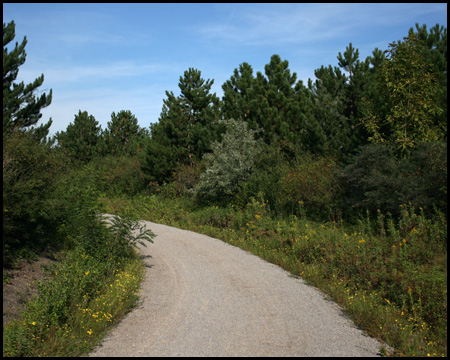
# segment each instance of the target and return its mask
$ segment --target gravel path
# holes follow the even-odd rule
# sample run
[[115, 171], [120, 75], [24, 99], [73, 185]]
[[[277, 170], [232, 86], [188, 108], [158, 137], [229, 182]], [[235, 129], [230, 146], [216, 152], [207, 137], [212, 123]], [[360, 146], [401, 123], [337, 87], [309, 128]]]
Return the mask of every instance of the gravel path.
[[305, 284], [303, 280], [292, 277], [284, 270], [238, 248], [204, 235], [150, 222], [144, 222], [157, 236], [152, 244], [142, 250], [147, 268], [142, 286], [141, 305], [125, 316], [90, 356], [325, 356], [379, 356], [380, 343], [374, 339], [366, 336], [346, 317], [335, 303], [329, 301], [316, 289]]

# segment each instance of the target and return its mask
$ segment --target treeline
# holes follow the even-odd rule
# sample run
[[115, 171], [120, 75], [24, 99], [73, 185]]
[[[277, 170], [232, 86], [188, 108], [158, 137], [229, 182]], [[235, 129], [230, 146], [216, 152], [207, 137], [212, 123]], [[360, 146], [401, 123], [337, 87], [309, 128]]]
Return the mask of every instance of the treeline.
[[14, 83], [20, 65], [24, 64], [26, 40], [8, 53], [5, 47], [15, 36], [4, 24], [3, 166], [4, 254], [23, 242], [38, 243], [53, 233], [61, 212], [55, 200], [56, 189], [69, 170], [90, 167], [95, 190], [107, 195], [161, 192], [161, 187], [170, 188], [178, 195], [192, 196], [198, 203], [245, 206], [251, 198], [265, 199], [276, 214], [307, 216], [323, 219], [351, 219], [365, 210], [399, 213], [399, 206], [409, 202], [431, 214], [437, 210], [446, 212], [447, 178], [447, 29], [438, 25], [429, 30], [416, 24], [402, 40], [391, 43], [386, 52], [376, 48], [365, 60], [359, 59], [359, 51], [350, 44], [337, 58], [337, 66], [322, 66], [315, 71], [316, 80], [304, 84], [289, 68], [289, 62], [274, 54], [262, 72], [255, 72], [247, 62], [242, 63], [222, 86], [224, 93], [222, 100], [210, 92], [213, 80], [201, 78], [201, 70], [190, 68], [179, 79], [180, 94], [166, 93], [159, 121], [151, 125], [149, 131], [140, 127], [136, 118], [130, 111], [113, 112], [105, 130], [101, 128], [94, 116], [80, 110], [66, 130], [50, 138], [48, 133], [52, 120], [39, 127], [40, 110], [51, 104], [52, 92], [37, 97], [35, 93], [44, 80], [43, 75], [28, 85]]
[[[159, 121], [144, 130], [130, 110], [114, 111], [104, 130], [92, 114], [80, 110], [66, 130], [48, 137], [52, 119], [38, 126], [41, 109], [51, 104], [53, 92], [36, 94], [44, 79], [44, 74], [28, 85], [16, 82], [19, 68], [25, 61], [26, 38], [11, 50], [6, 47], [15, 38], [15, 24], [11, 22], [3, 28], [3, 264], [10, 267], [21, 257], [59, 250], [72, 250], [60, 269], [70, 268], [65, 279], [55, 276], [55, 289], [42, 288], [43, 294], [59, 293], [56, 304], [52, 296], [44, 296], [45, 303], [38, 302], [33, 314], [40, 314], [39, 328], [32, 319], [25, 332], [19, 327], [8, 327], [8, 354], [14, 354], [26, 342], [31, 348], [19, 354], [30, 354], [38, 332], [48, 332], [49, 324], [65, 334], [66, 323], [81, 301], [94, 305], [110, 279], [131, 264], [133, 238], [129, 236], [130, 223], [125, 223], [113, 234], [98, 222], [98, 216], [110, 199], [135, 197], [148, 202], [148, 211], [158, 213], [165, 206], [159, 200], [169, 198], [197, 209], [206, 226], [218, 225], [231, 233], [231, 241], [243, 241], [262, 249], [273, 245], [301, 274], [308, 258], [314, 255], [314, 268], [331, 264], [345, 281], [355, 281], [355, 273], [364, 278], [361, 263], [377, 269], [393, 269], [383, 280], [356, 281], [392, 300], [407, 293], [412, 298], [402, 306], [407, 310], [422, 309], [421, 299], [428, 304], [423, 316], [435, 323], [439, 339], [446, 338], [446, 315], [442, 323], [435, 319], [435, 309], [442, 305], [421, 289], [422, 279], [434, 279], [436, 284], [445, 283], [446, 246], [443, 242], [447, 212], [447, 28], [437, 25], [429, 30], [424, 26], [410, 29], [406, 37], [390, 44], [387, 50], [376, 49], [363, 61], [351, 43], [337, 58], [337, 66], [322, 66], [315, 71], [316, 79], [305, 84], [289, 71], [289, 62], [274, 54], [262, 72], [255, 72], [249, 63], [242, 63], [222, 86], [224, 94], [221, 100], [210, 91], [214, 80], [201, 78], [201, 70], [190, 68], [179, 78], [180, 93], [166, 92]], [[360, 247], [368, 239], [360, 239], [343, 251], [332, 241], [336, 236], [319, 236], [312, 242], [306, 242], [312, 233], [282, 235], [278, 241], [280, 219], [289, 219], [301, 232], [306, 219], [323, 224], [329, 220], [334, 230], [337, 223], [361, 225], [362, 217], [375, 222], [382, 240], [372, 240], [372, 251], [360, 255]], [[62, 352], [78, 338], [80, 352], [93, 330], [76, 326], [78, 330], [57, 347]], [[418, 253], [430, 255], [420, 269], [415, 264]], [[406, 243], [412, 255], [407, 259], [397, 251]], [[77, 294], [71, 292], [81, 278], [86, 280]], [[177, 207], [166, 214], [181, 216], [185, 209]], [[262, 228], [253, 224], [263, 216], [266, 223]], [[251, 213], [256, 203], [264, 212]], [[72, 270], [71, 263], [85, 264]], [[321, 249], [316, 241], [327, 242]], [[316, 253], [327, 248], [331, 253]], [[133, 294], [137, 281], [128, 293]], [[322, 268], [324, 276], [331, 271]], [[105, 330], [101, 323], [98, 334]], [[325, 227], [317, 225], [317, 233]], [[408, 347], [408, 338], [401, 343]], [[343, 275], [338, 272], [352, 268]], [[411, 326], [419, 326], [415, 319]]]
[[178, 194], [194, 196], [198, 203], [246, 205], [251, 197], [265, 198], [276, 213], [317, 216], [324, 219], [351, 218], [364, 210], [399, 213], [399, 205], [410, 202], [430, 213], [436, 210], [446, 211], [447, 72], [446, 45], [446, 28], [438, 25], [429, 30], [416, 24], [404, 39], [391, 43], [386, 52], [376, 48], [365, 60], [359, 59], [359, 51], [350, 44], [337, 58], [337, 66], [322, 66], [315, 71], [316, 80], [310, 80], [305, 84], [290, 71], [288, 62], [273, 54], [263, 73], [254, 71], [249, 63], [243, 62], [222, 86], [224, 93], [222, 100], [210, 91], [214, 80], [202, 78], [200, 70], [189, 68], [179, 80], [180, 95], [167, 91], [158, 123], [151, 124], [149, 132], [138, 127], [136, 118], [128, 111], [113, 113], [107, 129], [102, 131], [93, 116], [81, 111], [65, 132], [56, 133], [56, 148], [73, 160], [86, 163], [93, 159], [113, 165], [115, 161], [101, 160], [106, 156], [135, 158], [133, 170], [123, 164], [109, 175], [130, 171], [129, 176], [143, 180], [123, 189], [127, 194], [160, 191], [159, 186], [170, 183]]

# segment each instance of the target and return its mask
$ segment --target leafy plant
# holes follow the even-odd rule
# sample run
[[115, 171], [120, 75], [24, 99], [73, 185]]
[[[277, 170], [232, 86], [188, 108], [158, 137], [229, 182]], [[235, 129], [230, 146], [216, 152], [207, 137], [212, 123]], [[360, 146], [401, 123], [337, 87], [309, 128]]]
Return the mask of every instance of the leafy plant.
[[224, 135], [221, 142], [215, 142], [212, 146], [212, 153], [204, 155], [205, 167], [205, 171], [201, 174], [199, 183], [194, 187], [193, 192], [196, 198], [201, 201], [208, 201], [213, 200], [223, 201], [228, 199], [238, 192], [241, 182], [249, 178], [253, 170], [256, 158], [260, 151], [259, 141], [255, 139], [256, 131], [248, 129], [247, 123], [243, 121], [229, 120], [225, 122], [227, 129]]

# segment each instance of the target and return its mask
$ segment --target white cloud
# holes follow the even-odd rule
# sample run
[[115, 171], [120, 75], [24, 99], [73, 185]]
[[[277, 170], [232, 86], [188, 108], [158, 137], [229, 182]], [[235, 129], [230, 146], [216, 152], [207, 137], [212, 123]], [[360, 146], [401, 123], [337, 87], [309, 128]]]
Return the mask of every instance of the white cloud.
[[368, 34], [373, 33], [378, 26], [389, 27], [404, 23], [412, 27], [411, 19], [423, 16], [427, 14], [435, 14], [447, 10], [446, 4], [431, 4], [425, 8], [422, 4], [255, 4], [244, 6], [240, 3], [238, 11], [233, 11], [232, 5], [225, 5], [225, 12], [232, 12], [232, 16], [222, 18], [220, 22], [204, 22], [196, 27], [195, 31], [205, 39], [223, 42], [220, 44], [255, 46], [275, 44], [304, 44], [313, 45], [319, 42], [345, 37], [350, 39], [362, 31]]
[[[128, 77], [134, 77], [160, 74], [162, 72], [166, 72], [170, 69], [173, 69], [174, 65], [153, 63], [146, 64], [135, 62], [136, 61], [117, 61], [106, 64], [90, 65], [74, 65], [64, 66], [53, 64], [34, 64], [20, 69], [19, 76], [26, 82], [31, 81], [42, 73], [44, 73], [46, 83], [56, 84], [59, 83], [90, 81], [97, 79], [110, 79]], [[175, 68], [179, 67], [175, 65]]]

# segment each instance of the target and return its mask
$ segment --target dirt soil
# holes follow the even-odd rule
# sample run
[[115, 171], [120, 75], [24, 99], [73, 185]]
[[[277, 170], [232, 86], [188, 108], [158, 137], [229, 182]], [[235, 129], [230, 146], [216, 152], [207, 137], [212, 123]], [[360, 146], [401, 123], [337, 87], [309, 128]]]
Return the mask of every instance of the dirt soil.
[[18, 264], [12, 269], [3, 269], [3, 324], [5, 324], [20, 317], [19, 311], [24, 309], [24, 304], [37, 295], [38, 291], [37, 282], [44, 280], [44, 274], [43, 267], [47, 266], [56, 261], [48, 257], [40, 257], [34, 261], [20, 260]]

